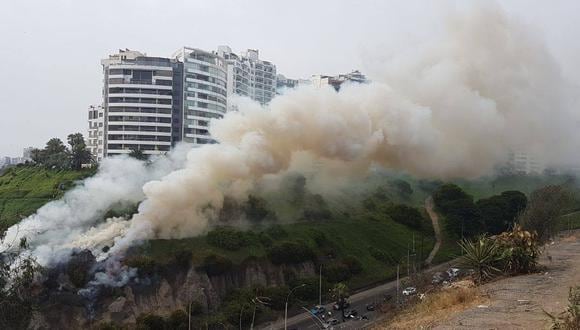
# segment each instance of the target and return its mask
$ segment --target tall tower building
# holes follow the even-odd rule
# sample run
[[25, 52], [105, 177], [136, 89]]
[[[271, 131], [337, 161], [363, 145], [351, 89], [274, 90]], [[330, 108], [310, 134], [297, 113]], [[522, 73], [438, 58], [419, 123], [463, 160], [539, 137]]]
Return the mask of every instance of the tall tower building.
[[228, 83], [227, 87], [228, 91], [228, 95], [236, 95], [246, 96], [262, 104], [267, 104], [276, 96], [276, 66], [270, 62], [259, 59], [259, 54], [258, 50], [249, 49], [240, 55], [234, 54], [229, 46], [218, 46], [218, 55], [226, 60], [227, 66]]
[[183, 141], [194, 144], [203, 144], [214, 143], [208, 131], [209, 121], [216, 118], [222, 118], [227, 110], [227, 76], [224, 60], [214, 52], [209, 52], [195, 48], [183, 47], [174, 53], [172, 57], [182, 65], [183, 73], [179, 82], [181, 86], [180, 97], [182, 101], [182, 125], [181, 137]]
[[[96, 159], [103, 157], [129, 153], [136, 148], [146, 154], [160, 154], [169, 151], [172, 144], [173, 100], [173, 88], [174, 70], [179, 70], [179, 64], [167, 58], [149, 57], [139, 51], [121, 50], [117, 53], [101, 61], [104, 77], [102, 120], [102, 131], [97, 128]], [[90, 110], [89, 115], [95, 125], [101, 125], [99, 110]]]

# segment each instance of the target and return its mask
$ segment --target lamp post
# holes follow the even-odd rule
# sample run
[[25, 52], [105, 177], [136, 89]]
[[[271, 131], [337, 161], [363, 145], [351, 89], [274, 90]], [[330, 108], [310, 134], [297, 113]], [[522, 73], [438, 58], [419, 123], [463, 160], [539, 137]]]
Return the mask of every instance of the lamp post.
[[285, 309], [284, 326], [284, 330], [287, 330], [287, 321], [288, 305], [289, 299], [291, 295], [296, 289], [306, 286], [306, 284], [302, 284], [298, 286], [290, 290], [290, 291], [287, 296], [285, 303]]

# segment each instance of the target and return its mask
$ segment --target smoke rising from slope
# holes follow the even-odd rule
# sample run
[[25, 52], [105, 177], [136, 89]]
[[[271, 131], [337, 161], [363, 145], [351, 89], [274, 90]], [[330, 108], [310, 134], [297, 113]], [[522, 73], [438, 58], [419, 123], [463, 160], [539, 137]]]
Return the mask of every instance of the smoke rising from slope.
[[[572, 114], [567, 84], [561, 77], [557, 65], [542, 45], [524, 27], [510, 21], [496, 9], [481, 9], [450, 21], [447, 34], [441, 39], [420, 48], [400, 51], [401, 55], [373, 61], [367, 70], [373, 79], [371, 84], [344, 86], [338, 94], [332, 89], [299, 88], [273, 100], [266, 109], [248, 100], [239, 100], [239, 112], [229, 113], [221, 120], [212, 122], [211, 133], [220, 143], [190, 150], [182, 169], [140, 176], [142, 180], [120, 183], [129, 185], [99, 204], [99, 210], [118, 199], [143, 200], [138, 213], [128, 222], [111, 221], [95, 226], [95, 209], [76, 210], [70, 196], [26, 220], [22, 226], [32, 223], [37, 226], [40, 218], [48, 219], [46, 226], [53, 228], [50, 236], [41, 231], [34, 237], [37, 253], [41, 254], [73, 238], [71, 246], [90, 245], [106, 237], [119, 235], [110, 253], [122, 251], [136, 241], [152, 238], [180, 238], [200, 234], [208, 228], [227, 195], [243, 200], [251, 189], [262, 180], [298, 169], [305, 170], [302, 164], [315, 164], [307, 170], [322, 172], [331, 167], [334, 177], [351, 177], [364, 174], [372, 166], [380, 166], [426, 177], [474, 177], [490, 172], [496, 164], [505, 161], [510, 150], [531, 151], [554, 163], [567, 162], [577, 146], [574, 129], [578, 119]], [[98, 199], [105, 191], [96, 189], [90, 193], [72, 192], [73, 198]], [[69, 221], [75, 224], [56, 240], [53, 232]]]

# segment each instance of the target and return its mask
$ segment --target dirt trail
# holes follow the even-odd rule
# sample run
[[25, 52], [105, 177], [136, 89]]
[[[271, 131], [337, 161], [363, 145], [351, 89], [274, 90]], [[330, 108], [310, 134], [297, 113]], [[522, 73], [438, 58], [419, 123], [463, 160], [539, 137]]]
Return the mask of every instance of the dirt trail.
[[[548, 245], [540, 261], [548, 269], [541, 273], [507, 278], [490, 283], [481, 287], [483, 292], [489, 295], [490, 302], [486, 305], [471, 308], [452, 316], [434, 327], [434, 329], [547, 329], [550, 324], [549, 318], [544, 314], [543, 310], [553, 314], [558, 314], [566, 309], [569, 286], [580, 285], [580, 231], [576, 231], [571, 234], [561, 236], [552, 244]], [[552, 260], [548, 260], [550, 255]]]
[[439, 223], [439, 219], [437, 214], [434, 210], [434, 204], [433, 199], [430, 195], [425, 201], [425, 208], [432, 222], [435, 234], [436, 242], [433, 248], [428, 257], [425, 261], [426, 264], [430, 265], [433, 259], [438, 252], [441, 246], [442, 242], [442, 236], [441, 229]]

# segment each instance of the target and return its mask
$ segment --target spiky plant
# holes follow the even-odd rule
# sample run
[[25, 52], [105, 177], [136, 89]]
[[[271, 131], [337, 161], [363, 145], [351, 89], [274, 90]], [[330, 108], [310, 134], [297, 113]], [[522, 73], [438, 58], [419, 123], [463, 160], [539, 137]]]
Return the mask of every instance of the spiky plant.
[[475, 271], [476, 281], [481, 282], [489, 279], [501, 272], [501, 264], [505, 257], [505, 254], [498, 243], [489, 237], [482, 236], [476, 239], [472, 240], [463, 239], [458, 243], [463, 251], [463, 256], [461, 259], [461, 263], [463, 267], [472, 269]]

